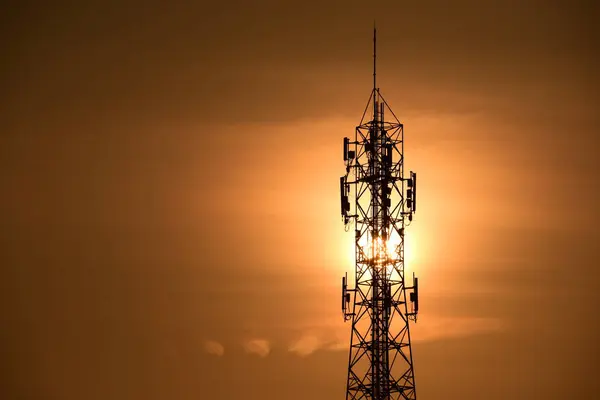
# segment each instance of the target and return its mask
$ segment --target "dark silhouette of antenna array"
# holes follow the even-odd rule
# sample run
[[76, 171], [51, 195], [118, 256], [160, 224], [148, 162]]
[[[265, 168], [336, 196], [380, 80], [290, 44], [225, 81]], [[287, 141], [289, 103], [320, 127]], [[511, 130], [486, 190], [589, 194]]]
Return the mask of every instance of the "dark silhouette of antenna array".
[[405, 227], [411, 223], [416, 209], [417, 175], [411, 171], [405, 178], [404, 165], [404, 129], [376, 86], [376, 31], [374, 31], [373, 89], [359, 125], [355, 129], [354, 140], [343, 138], [343, 157], [347, 173], [340, 178], [341, 212], [343, 221], [348, 231], [354, 225], [355, 251], [355, 263], [354, 288], [350, 288], [347, 274], [342, 279], [342, 309], [344, 320], [352, 320], [346, 395], [346, 399], [416, 399], [413, 359], [409, 326], [411, 320], [416, 322], [418, 310], [418, 279], [413, 275], [413, 286], [405, 285], [405, 251], [404, 247]]

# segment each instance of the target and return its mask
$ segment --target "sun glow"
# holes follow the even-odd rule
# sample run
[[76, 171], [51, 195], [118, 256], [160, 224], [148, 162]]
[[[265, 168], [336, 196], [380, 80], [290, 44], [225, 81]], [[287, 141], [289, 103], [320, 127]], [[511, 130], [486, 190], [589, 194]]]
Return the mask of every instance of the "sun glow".
[[412, 266], [416, 260], [415, 235], [405, 235], [404, 238], [404, 253], [405, 267]]
[[[372, 261], [376, 264], [386, 264], [399, 262], [403, 259], [405, 268], [406, 268], [415, 261], [415, 243], [413, 237], [405, 236], [403, 244], [399, 234], [395, 232], [385, 241], [381, 238], [370, 239], [370, 235], [364, 235], [358, 242], [359, 247], [355, 250], [359, 253], [361, 248], [365, 256], [356, 255], [365, 261]], [[355, 259], [355, 251], [354, 242], [349, 249], [352, 259]]]
[[[417, 241], [415, 236], [416, 232], [411, 231], [404, 235], [404, 243], [402, 244], [401, 237], [394, 229], [388, 240], [385, 241], [380, 238], [370, 239], [370, 234], [366, 233], [358, 240], [358, 247], [356, 247], [356, 241], [346, 236], [344, 240], [343, 252], [346, 256], [343, 265], [353, 265], [360, 259], [364, 264], [372, 261], [376, 265], [386, 265], [391, 266], [395, 264], [398, 265], [403, 259], [405, 273], [409, 274], [414, 271], [419, 258], [416, 246]], [[359, 253], [362, 248], [363, 256]], [[346, 272], [346, 269], [341, 270]]]

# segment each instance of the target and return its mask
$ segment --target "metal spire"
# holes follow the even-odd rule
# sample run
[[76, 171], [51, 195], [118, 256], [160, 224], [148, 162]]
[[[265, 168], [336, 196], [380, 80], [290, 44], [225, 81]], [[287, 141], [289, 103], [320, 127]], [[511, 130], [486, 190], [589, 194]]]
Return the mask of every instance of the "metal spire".
[[373, 42], [373, 89], [376, 90], [376, 24], [374, 20]]
[[373, 91], [372, 89], [373, 97], [373, 121], [378, 121], [378, 92], [376, 84], [376, 23], [374, 20], [373, 41]]

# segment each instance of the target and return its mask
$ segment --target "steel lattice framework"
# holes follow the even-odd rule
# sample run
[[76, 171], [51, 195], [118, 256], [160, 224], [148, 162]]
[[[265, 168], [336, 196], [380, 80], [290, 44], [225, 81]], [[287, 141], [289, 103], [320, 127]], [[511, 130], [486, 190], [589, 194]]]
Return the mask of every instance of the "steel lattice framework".
[[[411, 171], [408, 177], [404, 177], [404, 128], [376, 87], [374, 69], [374, 86], [359, 125], [356, 127], [354, 140], [344, 138], [344, 155], [346, 174], [339, 179], [342, 198], [342, 216], [347, 229], [354, 223], [355, 241], [355, 264], [354, 289], [348, 288], [348, 277], [342, 278], [342, 308], [345, 320], [352, 320], [346, 399], [416, 399], [416, 395], [409, 322], [415, 321], [418, 310], [418, 280], [413, 277], [413, 287], [406, 286], [404, 263], [404, 229], [411, 221], [416, 208], [416, 174]], [[349, 200], [351, 196], [354, 200], [352, 209]]]

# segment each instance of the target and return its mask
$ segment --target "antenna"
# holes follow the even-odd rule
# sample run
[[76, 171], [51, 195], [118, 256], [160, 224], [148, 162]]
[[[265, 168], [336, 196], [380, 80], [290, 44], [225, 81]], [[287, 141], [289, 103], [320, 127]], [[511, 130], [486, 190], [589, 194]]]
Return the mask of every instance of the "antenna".
[[376, 24], [374, 20], [373, 40], [373, 89], [376, 90]]
[[378, 92], [376, 84], [376, 23], [374, 20], [373, 35], [373, 88], [372, 92], [373, 98], [373, 117], [374, 125], [377, 125], [378, 117]]

